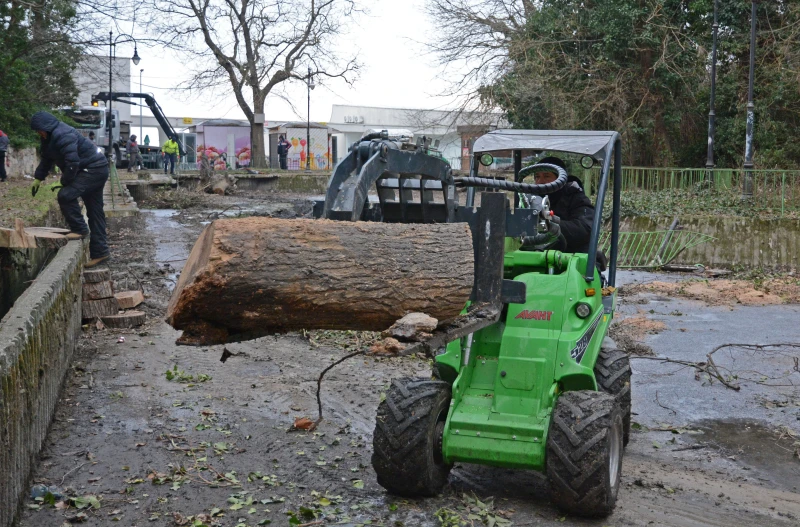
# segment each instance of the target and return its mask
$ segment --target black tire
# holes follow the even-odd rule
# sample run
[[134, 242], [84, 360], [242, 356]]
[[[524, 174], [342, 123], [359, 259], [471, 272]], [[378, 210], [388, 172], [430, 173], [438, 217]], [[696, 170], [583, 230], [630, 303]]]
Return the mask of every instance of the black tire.
[[404, 378], [393, 380], [384, 400], [378, 407], [373, 443], [372, 465], [377, 475], [377, 482], [391, 493], [407, 497], [422, 496], [434, 496], [440, 493], [447, 481], [452, 466], [442, 460], [441, 437], [451, 398], [451, 389], [448, 383], [426, 379]]
[[615, 505], [619, 487], [623, 451], [622, 440], [622, 417], [619, 405], [613, 396], [597, 391], [576, 391], [563, 393], [558, 399], [552, 415], [546, 447], [546, 471], [552, 487], [552, 499], [559, 508], [571, 514], [588, 517], [604, 517], [611, 513]]
[[632, 397], [631, 392], [631, 379], [632, 373], [629, 356], [615, 347], [601, 347], [597, 362], [594, 369], [594, 373], [599, 389], [614, 396], [618, 401], [623, 417], [623, 445], [627, 446], [630, 438]]

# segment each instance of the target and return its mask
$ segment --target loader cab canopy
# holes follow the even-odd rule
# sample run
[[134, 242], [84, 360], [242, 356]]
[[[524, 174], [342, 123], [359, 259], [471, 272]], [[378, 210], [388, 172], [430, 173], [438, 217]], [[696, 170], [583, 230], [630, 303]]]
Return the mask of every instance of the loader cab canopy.
[[489, 132], [476, 140], [473, 147], [473, 154], [501, 151], [520, 151], [524, 154], [541, 151], [562, 152], [580, 155], [589, 156], [601, 164], [612, 154], [615, 141], [619, 136], [615, 131], [570, 131], [548, 130], [521, 130], [503, 129]]
[[[544, 152], [560, 152], [590, 157], [600, 165], [601, 171], [595, 203], [595, 210], [588, 253], [594, 255], [598, 248], [606, 192], [610, 186], [612, 190], [611, 243], [610, 249], [609, 284], [615, 285], [616, 265], [618, 249], [620, 212], [621, 167], [622, 161], [620, 135], [614, 131], [521, 130], [502, 129], [490, 132], [478, 138], [473, 145], [473, 158], [470, 169], [471, 176], [477, 176], [480, 167], [479, 158], [486, 153], [509, 152], [513, 155], [514, 171], [514, 179], [518, 180], [524, 156]], [[585, 278], [588, 283], [594, 278], [595, 258], [589, 258]], [[467, 196], [467, 205], [474, 203], [474, 189], [469, 189]], [[613, 175], [609, 172], [613, 161]], [[514, 202], [519, 203], [518, 194]]]

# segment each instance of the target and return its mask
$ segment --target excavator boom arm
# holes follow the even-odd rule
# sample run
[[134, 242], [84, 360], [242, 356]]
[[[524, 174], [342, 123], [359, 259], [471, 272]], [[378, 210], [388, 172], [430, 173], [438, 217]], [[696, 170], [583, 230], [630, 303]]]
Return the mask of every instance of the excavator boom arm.
[[[128, 98], [136, 98], [143, 99], [153, 114], [163, 131], [170, 137], [177, 136], [177, 133], [169, 122], [160, 106], [156, 101], [152, 95], [144, 93], [122, 92], [101, 92], [92, 97], [93, 99], [107, 101], [111, 100], [129, 104], [135, 104], [129, 101], [123, 99]], [[180, 155], [186, 156], [184, 145], [178, 140]]]

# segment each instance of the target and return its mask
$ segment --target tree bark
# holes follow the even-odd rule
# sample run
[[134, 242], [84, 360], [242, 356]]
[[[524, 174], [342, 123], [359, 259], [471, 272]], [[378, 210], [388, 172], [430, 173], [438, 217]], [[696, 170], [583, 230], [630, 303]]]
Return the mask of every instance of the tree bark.
[[83, 300], [96, 300], [113, 297], [114, 293], [112, 283], [111, 281], [102, 281], [100, 282], [87, 282], [83, 284]]
[[[264, 127], [263, 123], [251, 123], [251, 159], [250, 168], [267, 168], [264, 135]], [[260, 113], [257, 109], [255, 113]]]
[[116, 299], [113, 297], [95, 300], [86, 300], [82, 301], [82, 318], [85, 320], [105, 316], [114, 315], [118, 313], [118, 304]]
[[464, 307], [472, 291], [474, 262], [471, 234], [467, 224], [395, 224], [317, 220], [288, 220], [254, 217], [215, 221], [202, 232], [185, 265], [167, 310], [167, 320], [173, 327], [185, 331], [178, 344], [208, 345], [250, 339], [265, 335], [304, 329], [383, 330], [411, 311], [425, 313], [443, 322], [456, 317]]
[[94, 283], [111, 280], [111, 274], [109, 268], [102, 268], [100, 269], [85, 269], [83, 272], [83, 279], [85, 283]]
[[127, 311], [123, 313], [100, 317], [102, 321], [107, 327], [114, 328], [130, 328], [142, 325], [146, 320], [146, 314], [141, 311]]

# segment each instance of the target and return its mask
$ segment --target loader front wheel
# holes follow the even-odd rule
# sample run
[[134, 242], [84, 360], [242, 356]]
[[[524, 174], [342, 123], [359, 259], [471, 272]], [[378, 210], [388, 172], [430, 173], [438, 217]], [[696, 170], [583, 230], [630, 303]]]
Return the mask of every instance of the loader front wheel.
[[377, 482], [391, 493], [403, 496], [434, 496], [440, 493], [446, 482], [452, 466], [444, 462], [442, 454], [442, 435], [451, 397], [451, 387], [446, 382], [415, 378], [394, 379], [384, 401], [378, 407], [373, 443], [372, 464], [377, 476]]
[[632, 401], [631, 394], [631, 377], [632, 373], [629, 356], [614, 346], [603, 347], [600, 351], [594, 370], [595, 376], [599, 389], [614, 396], [619, 403], [623, 418], [623, 446], [627, 446], [630, 438]]
[[603, 517], [611, 513], [615, 505], [619, 487], [623, 450], [623, 422], [619, 404], [613, 396], [601, 392], [589, 391], [564, 392], [558, 399], [551, 418], [546, 448], [546, 471], [551, 484], [553, 501], [560, 509], [575, 515], [589, 517]]

